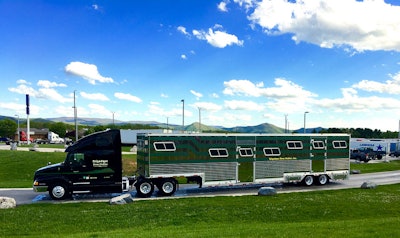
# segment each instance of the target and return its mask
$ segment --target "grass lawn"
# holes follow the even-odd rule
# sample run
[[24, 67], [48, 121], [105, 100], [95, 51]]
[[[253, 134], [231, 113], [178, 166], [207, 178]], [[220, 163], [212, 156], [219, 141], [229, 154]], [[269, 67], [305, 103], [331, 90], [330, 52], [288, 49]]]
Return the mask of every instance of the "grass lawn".
[[20, 236], [33, 237], [398, 237], [400, 233], [400, 184], [395, 185], [379, 186], [375, 189], [353, 189], [299, 193], [279, 194], [275, 196], [255, 196], [200, 198], [190, 198], [138, 201], [124, 205], [110, 205], [106, 203], [40, 203], [20, 206], [16, 208], [1, 211], [0, 237], [16, 237]]

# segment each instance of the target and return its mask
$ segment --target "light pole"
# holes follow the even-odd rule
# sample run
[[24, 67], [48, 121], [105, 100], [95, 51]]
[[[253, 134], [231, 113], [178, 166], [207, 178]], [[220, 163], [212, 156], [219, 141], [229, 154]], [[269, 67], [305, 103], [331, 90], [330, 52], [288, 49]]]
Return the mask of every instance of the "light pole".
[[77, 119], [77, 115], [76, 100], [76, 90], [74, 90], [74, 107], [73, 105], [74, 110], [74, 114], [75, 130], [75, 138], [77, 142], [78, 140], [78, 132]]
[[305, 112], [304, 113], [304, 133], [306, 133], [306, 114], [310, 112], [307, 111]]
[[181, 100], [182, 104], [182, 130], [184, 133], [184, 99]]
[[17, 118], [17, 131], [18, 145], [20, 144], [20, 125], [19, 120], [20, 122], [19, 117], [19, 115], [15, 115]]
[[201, 109], [202, 108], [198, 107], [199, 115], [199, 131], [201, 134]]
[[285, 114], [285, 133], [288, 133], [288, 118], [287, 120], [288, 114]]
[[115, 126], [114, 116], [115, 112], [112, 112], [112, 118], [113, 126]]

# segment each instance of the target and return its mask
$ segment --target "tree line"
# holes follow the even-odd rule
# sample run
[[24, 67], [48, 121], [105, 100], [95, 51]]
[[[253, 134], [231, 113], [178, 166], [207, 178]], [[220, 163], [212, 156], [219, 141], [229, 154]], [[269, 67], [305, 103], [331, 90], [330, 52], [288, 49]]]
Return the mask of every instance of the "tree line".
[[[393, 138], [398, 138], [400, 133], [389, 131], [383, 132], [377, 129], [373, 130], [366, 128], [327, 128], [329, 129], [324, 129], [317, 133], [343, 133], [350, 134], [354, 138], [380, 138], [384, 139]], [[141, 124], [128, 124], [112, 124], [91, 126], [85, 125], [78, 125], [79, 135], [87, 135], [95, 132], [102, 131], [108, 129], [133, 129], [131, 130], [140, 129], [162, 129], [161, 127]], [[74, 133], [72, 137], [70, 133], [75, 131], [75, 127], [73, 124], [69, 124], [61, 122], [55, 122], [40, 120], [31, 120], [30, 123], [30, 128], [36, 128], [38, 129], [47, 128], [51, 131], [58, 134], [61, 137], [68, 137], [68, 135], [73, 139], [75, 138]], [[14, 138], [18, 127], [17, 121], [7, 118], [0, 121], [0, 137]], [[26, 128], [26, 121], [20, 121], [20, 128]]]
[[[30, 123], [30, 128], [35, 128], [40, 129], [47, 128], [51, 131], [57, 134], [61, 137], [69, 137], [74, 140], [75, 138], [75, 125], [61, 122], [55, 122], [36, 120], [31, 120]], [[156, 126], [137, 124], [132, 124], [128, 123], [126, 124], [116, 125], [112, 124], [91, 126], [85, 125], [78, 125], [78, 129], [80, 137], [83, 136], [108, 129], [133, 129], [131, 130], [140, 129], [160, 129], [160, 127]], [[13, 138], [16, 134], [18, 127], [17, 121], [7, 118], [0, 121], [0, 137]], [[20, 121], [19, 128], [26, 128], [27, 126], [26, 121]]]

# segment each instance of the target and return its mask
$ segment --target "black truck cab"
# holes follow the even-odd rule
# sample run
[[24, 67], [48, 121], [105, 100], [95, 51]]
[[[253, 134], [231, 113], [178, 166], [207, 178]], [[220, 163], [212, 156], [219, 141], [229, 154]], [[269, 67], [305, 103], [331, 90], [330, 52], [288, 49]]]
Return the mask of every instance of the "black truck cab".
[[64, 199], [68, 197], [73, 193], [118, 193], [122, 192], [122, 167], [121, 144], [120, 130], [106, 130], [106, 131], [94, 133], [79, 140], [74, 144], [70, 146], [66, 149], [67, 155], [64, 162], [44, 167], [39, 169], [35, 172], [33, 185], [34, 191], [39, 192], [49, 191], [50, 196], [54, 199]]

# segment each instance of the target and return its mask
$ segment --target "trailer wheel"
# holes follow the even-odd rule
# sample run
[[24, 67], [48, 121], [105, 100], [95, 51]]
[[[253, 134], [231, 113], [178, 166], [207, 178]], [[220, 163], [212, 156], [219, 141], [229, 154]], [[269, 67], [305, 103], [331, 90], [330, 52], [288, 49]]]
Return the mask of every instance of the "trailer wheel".
[[144, 179], [144, 180], [139, 181], [136, 185], [137, 195], [140, 197], [150, 197], [152, 194], [154, 190], [154, 186], [151, 180]]
[[309, 175], [308, 175], [303, 179], [303, 183], [307, 186], [311, 186], [313, 184], [314, 180], [313, 176]]
[[318, 184], [321, 185], [326, 185], [329, 181], [329, 177], [325, 174], [321, 174], [323, 175], [318, 176]]
[[166, 196], [170, 196], [174, 194], [176, 190], [177, 186], [177, 182], [176, 180], [171, 178], [166, 178], [168, 179], [163, 179], [158, 186], [159, 192], [162, 195]]
[[57, 200], [61, 200], [65, 199], [69, 196], [69, 192], [67, 186], [63, 183], [59, 183], [61, 184], [57, 184], [50, 186], [49, 190], [49, 194], [52, 199]]

